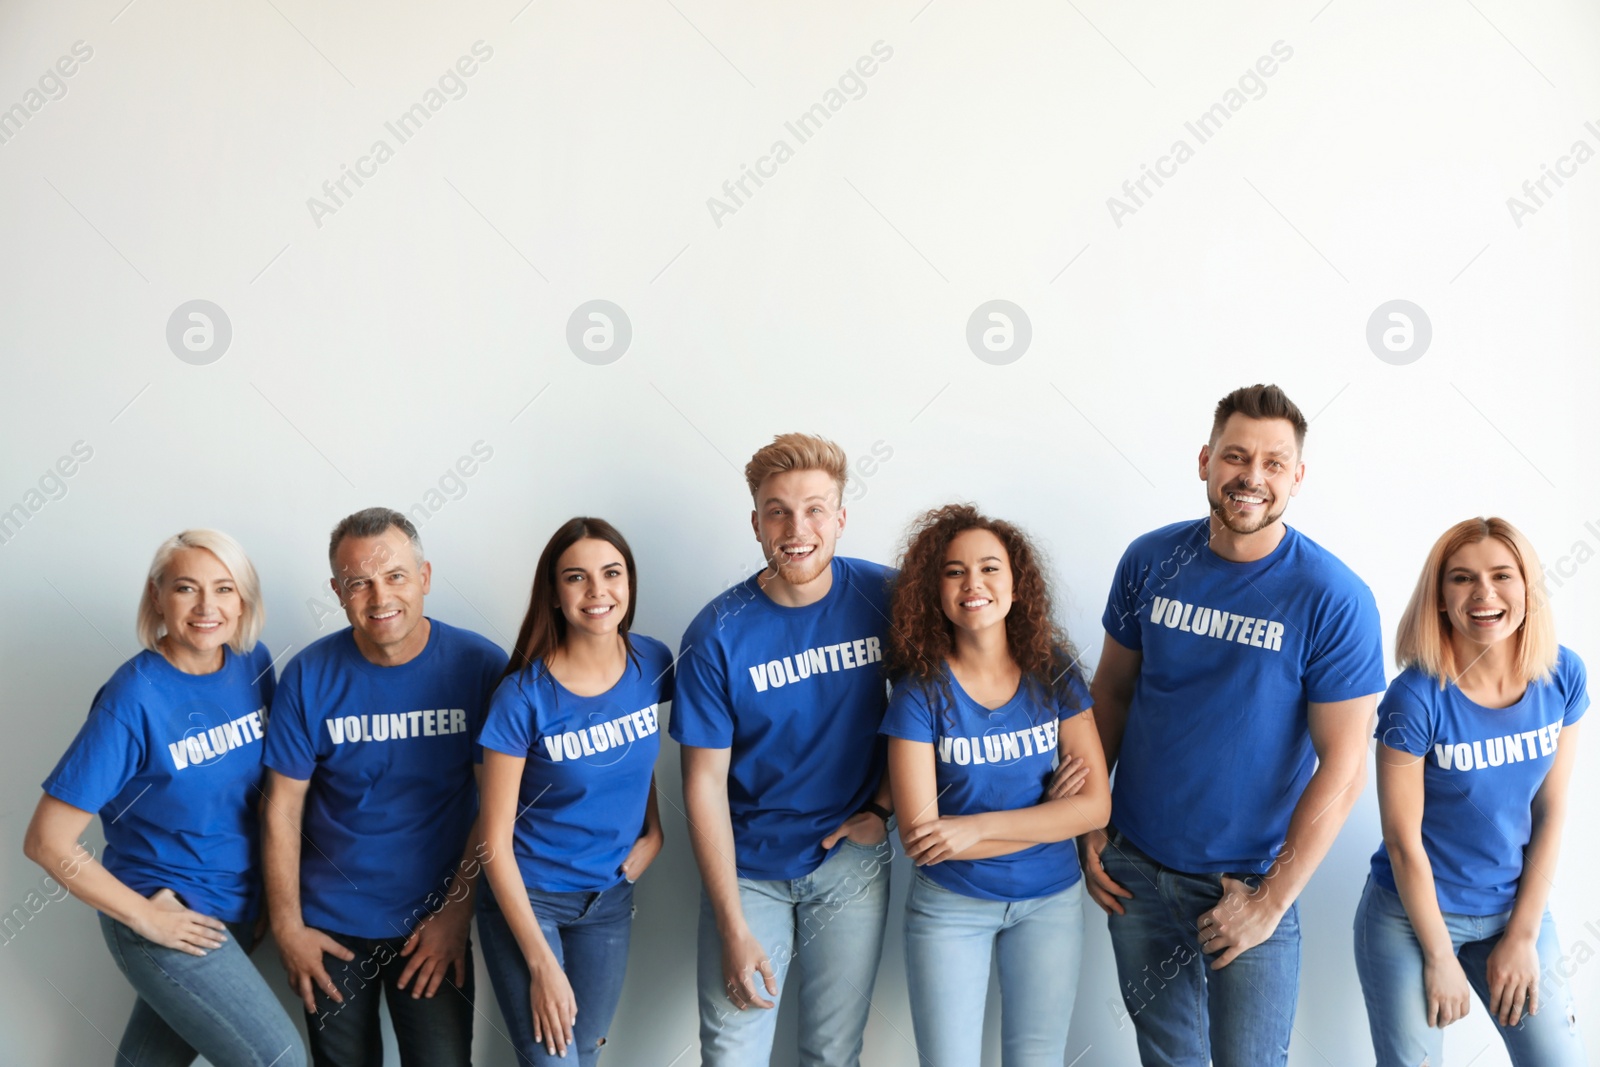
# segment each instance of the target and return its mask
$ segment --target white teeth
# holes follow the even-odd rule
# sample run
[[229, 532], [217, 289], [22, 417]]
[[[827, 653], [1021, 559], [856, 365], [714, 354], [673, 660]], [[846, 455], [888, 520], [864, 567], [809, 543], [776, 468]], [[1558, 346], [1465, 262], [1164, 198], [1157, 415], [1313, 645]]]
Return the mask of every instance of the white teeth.
[[1499, 610], [1489, 610], [1487, 611], [1474, 611], [1470, 613], [1473, 618], [1490, 618], [1502, 616], [1503, 611]]
[[1236, 494], [1230, 494], [1231, 499], [1238, 503], [1247, 504], [1259, 504], [1264, 502], [1264, 498], [1252, 496], [1247, 496]]
[[962, 602], [962, 606], [968, 608], [977, 608], [989, 605], [992, 602], [988, 599], [980, 598], [976, 599], [966, 600]]
[[386, 613], [370, 615], [370, 617], [377, 621], [381, 621], [396, 617], [401, 613], [397, 609]]
[[600, 606], [584, 608], [584, 613], [593, 616], [597, 616], [607, 614], [613, 609], [608, 605], [606, 606]]

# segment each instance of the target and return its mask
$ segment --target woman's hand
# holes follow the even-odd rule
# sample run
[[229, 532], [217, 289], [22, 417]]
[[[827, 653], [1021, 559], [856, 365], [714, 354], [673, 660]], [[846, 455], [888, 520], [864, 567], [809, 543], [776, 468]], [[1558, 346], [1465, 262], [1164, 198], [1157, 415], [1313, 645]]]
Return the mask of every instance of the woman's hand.
[[1067, 754], [1053, 774], [1047, 792], [1047, 800], [1055, 800], [1072, 796], [1082, 791], [1088, 777], [1088, 767], [1083, 758]]
[[902, 844], [907, 855], [919, 866], [931, 865], [953, 858], [983, 840], [981, 829], [981, 816], [945, 816], [924, 822], [914, 827], [902, 830]]
[[1471, 991], [1469, 983], [1458, 959], [1453, 954], [1436, 959], [1424, 959], [1424, 983], [1428, 1026], [1442, 1029], [1467, 1016], [1470, 1010]]
[[209, 950], [218, 948], [227, 941], [226, 926], [220, 920], [198, 913], [184, 906], [170, 888], [162, 888], [148, 898], [148, 906], [130, 927], [146, 940], [196, 956], [205, 956]]
[[1535, 938], [1506, 933], [1490, 953], [1487, 963], [1490, 1011], [1503, 1027], [1515, 1027], [1523, 1016], [1536, 1014], [1538, 1009], [1538, 986], [1539, 962]]
[[574, 995], [566, 974], [551, 956], [547, 961], [530, 967], [531, 988], [530, 999], [533, 1016], [535, 1040], [544, 1044], [549, 1055], [565, 1056], [568, 1047], [574, 1043], [573, 1030], [577, 1009]]
[[630, 883], [638, 880], [659, 855], [663, 842], [663, 834], [658, 824], [645, 830], [636, 840], [621, 866], [621, 873]]

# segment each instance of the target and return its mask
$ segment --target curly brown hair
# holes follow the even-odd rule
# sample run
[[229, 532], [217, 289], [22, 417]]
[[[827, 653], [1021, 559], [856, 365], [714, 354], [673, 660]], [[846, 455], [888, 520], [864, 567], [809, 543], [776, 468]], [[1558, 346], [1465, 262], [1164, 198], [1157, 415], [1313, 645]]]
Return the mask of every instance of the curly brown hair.
[[913, 522], [906, 536], [891, 597], [888, 672], [895, 684], [911, 682], [951, 699], [946, 662], [953, 648], [954, 625], [944, 614], [939, 589], [949, 544], [958, 534], [975, 529], [987, 530], [999, 539], [1007, 552], [1013, 577], [1013, 604], [1005, 620], [1008, 651], [1023, 673], [1023, 683], [1057, 700], [1072, 711], [1083, 710], [1071, 684], [1086, 682], [1077, 651], [1062, 628], [1054, 623], [1049, 578], [1043, 557], [1020, 528], [1010, 523], [987, 517], [970, 504], [951, 504], [926, 512]]

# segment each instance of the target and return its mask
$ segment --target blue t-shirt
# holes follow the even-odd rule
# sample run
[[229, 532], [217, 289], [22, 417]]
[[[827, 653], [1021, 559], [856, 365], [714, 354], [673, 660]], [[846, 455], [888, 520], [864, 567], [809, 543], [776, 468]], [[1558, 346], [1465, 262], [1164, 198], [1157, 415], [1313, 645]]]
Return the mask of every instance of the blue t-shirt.
[[544, 892], [599, 892], [622, 881], [621, 865], [643, 830], [650, 785], [659, 748], [659, 705], [672, 699], [672, 652], [651, 636], [630, 635], [633, 652], [619, 681], [603, 694], [581, 697], [564, 688], [541, 663], [505, 678], [495, 692], [479, 742], [481, 747], [525, 759], [513, 839], [516, 858], [525, 886]]
[[683, 746], [731, 749], [728, 790], [738, 874], [758, 880], [787, 880], [807, 876], [828, 857], [820, 842], [871, 798], [882, 776], [884, 748], [877, 734], [887, 701], [887, 685], [880, 667], [888, 622], [888, 583], [895, 572], [878, 564], [837, 556], [832, 561], [832, 588], [819, 602], [802, 607], [779, 606], [762, 591], [755, 575], [718, 596], [697, 615], [683, 637], [669, 734]]
[[1315, 754], [1308, 731], [1307, 704], [1344, 701], [1384, 691], [1383, 643], [1376, 604], [1368, 587], [1333, 555], [1291, 527], [1271, 554], [1247, 564], [1225, 560], [1210, 549], [1208, 518], [1161, 527], [1134, 540], [1120, 561], [1102, 621], [1109, 636], [1143, 656], [1113, 779], [1112, 822], [1135, 846], [1166, 866], [1193, 873], [1265, 873], [1283, 844], [1292, 814], [1315, 768]]
[[475, 739], [507, 657], [497, 646], [475, 633], [432, 620], [427, 644], [420, 654], [403, 665], [375, 666], [359, 652], [349, 627], [304, 648], [285, 668], [275, 696], [265, 755], [265, 765], [289, 778], [311, 781], [305, 802], [301, 859], [301, 905], [306, 925], [352, 936], [377, 939], [408, 936], [417, 921], [442, 902], [476, 814]]
[[102, 862], [106, 869], [142, 896], [169, 887], [193, 910], [229, 922], [251, 922], [260, 910], [261, 884], [257, 866], [259, 786], [262, 774], [263, 735], [274, 688], [271, 656], [260, 643], [242, 657], [225, 647], [223, 668], [208, 675], [189, 675], [174, 668], [159, 652], [143, 651], [122, 665], [96, 695], [85, 723], [42, 787], [50, 796], [82, 810], [100, 814], [106, 842]]
[[[1059, 722], [1090, 709], [1089, 691], [1075, 675], [1070, 678], [1070, 702], [1057, 701], [1025, 681], [1007, 703], [990, 710], [970, 697], [947, 669], [953, 707], [938, 687], [909, 682], [895, 687], [880, 731], [888, 736], [934, 744], [938, 815], [968, 815], [1032, 807], [1045, 801], [1049, 781], [1057, 764]], [[951, 859], [919, 869], [938, 885], [967, 896], [1000, 901], [1017, 901], [1050, 895], [1070, 888], [1082, 877], [1073, 841], [1040, 843], [1008, 855], [976, 860]]]
[[[1576, 654], [1562, 646], [1550, 681], [1530, 683], [1519, 701], [1503, 709], [1487, 709], [1469, 700], [1454, 683], [1441, 691], [1436, 680], [1413, 665], [1398, 676], [1380, 704], [1375, 737], [1388, 747], [1423, 758], [1424, 803], [1421, 830], [1423, 845], [1432, 870], [1438, 903], [1443, 912], [1481, 916], [1510, 911], [1514, 902], [1532, 829], [1532, 801], [1552, 766], [1561, 729], [1579, 720], [1589, 705], [1584, 664]], [[1398, 892], [1386, 847], [1382, 844], [1372, 858], [1372, 875], [1381, 885]]]

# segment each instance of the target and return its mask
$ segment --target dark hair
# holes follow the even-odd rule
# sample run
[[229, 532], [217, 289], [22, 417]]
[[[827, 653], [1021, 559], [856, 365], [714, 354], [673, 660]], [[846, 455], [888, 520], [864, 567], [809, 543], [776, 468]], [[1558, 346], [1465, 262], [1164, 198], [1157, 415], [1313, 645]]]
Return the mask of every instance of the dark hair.
[[503, 677], [545, 663], [566, 640], [568, 623], [557, 605], [556, 569], [562, 553], [579, 541], [590, 538], [608, 542], [620, 553], [627, 572], [628, 604], [618, 629], [630, 659], [638, 662], [628, 634], [635, 615], [637, 579], [633, 555], [625, 539], [610, 523], [596, 517], [574, 517], [559, 527], [544, 547], [537, 564], [528, 607]]
[[940, 585], [949, 544], [958, 534], [975, 529], [987, 530], [1000, 540], [1008, 555], [1013, 578], [1013, 604], [1005, 620], [1008, 653], [1023, 672], [1023, 683], [1076, 711], [1082, 709], [1070, 686], [1072, 680], [1085, 681], [1078, 654], [1068, 637], [1053, 621], [1049, 578], [1041, 555], [1021, 530], [1011, 523], [989, 518], [969, 504], [952, 504], [928, 511], [915, 520], [907, 534], [891, 596], [887, 669], [892, 680], [918, 682], [927, 690], [937, 688], [950, 700], [946, 663], [953, 646], [954, 625], [943, 612]]
[[330, 568], [338, 578], [336, 558], [338, 548], [342, 541], [348, 538], [366, 538], [382, 536], [389, 528], [399, 528], [412, 544], [419, 565], [424, 559], [423, 547], [416, 527], [404, 513], [384, 507], [369, 507], [346, 516], [333, 529], [330, 537], [329, 552]]
[[1295, 434], [1297, 451], [1302, 451], [1308, 424], [1301, 411], [1277, 385], [1257, 384], [1236, 389], [1221, 399], [1215, 409], [1209, 443], [1214, 446], [1230, 416], [1240, 414], [1253, 419], [1284, 419], [1291, 423]]

